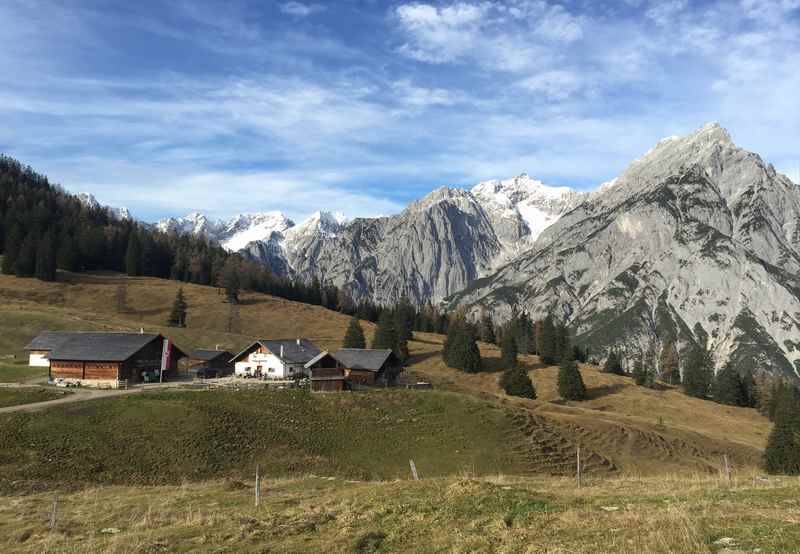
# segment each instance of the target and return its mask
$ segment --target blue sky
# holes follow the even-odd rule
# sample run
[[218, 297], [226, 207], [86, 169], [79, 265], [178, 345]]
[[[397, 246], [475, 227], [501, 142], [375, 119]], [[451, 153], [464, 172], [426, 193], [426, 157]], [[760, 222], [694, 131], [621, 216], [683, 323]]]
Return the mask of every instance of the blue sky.
[[339, 210], [352, 217], [393, 213], [439, 185], [463, 186], [525, 172], [548, 183], [589, 189], [612, 177], [662, 137], [689, 133], [709, 121], [720, 121], [739, 145], [757, 152], [797, 182], [800, 157], [800, 0], [642, 0], [549, 2], [542, 0], [427, 2], [382, 2], [377, 0], [208, 2], [65, 2], [6, 0], [0, 4], [0, 118], [0, 150], [29, 164], [72, 191], [89, 191], [106, 204], [129, 207], [135, 216], [149, 220], [198, 210], [220, 218], [243, 212], [281, 210], [298, 220], [318, 209]]

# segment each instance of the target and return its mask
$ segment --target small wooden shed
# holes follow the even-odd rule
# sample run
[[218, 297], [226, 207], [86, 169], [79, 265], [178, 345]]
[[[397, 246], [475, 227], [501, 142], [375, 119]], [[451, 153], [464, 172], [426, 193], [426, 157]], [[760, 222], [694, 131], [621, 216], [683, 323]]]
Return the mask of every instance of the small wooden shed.
[[310, 388], [311, 392], [340, 392], [344, 390], [345, 386], [345, 374], [338, 360], [325, 350], [304, 365], [310, 380]]
[[343, 348], [332, 354], [339, 362], [344, 371], [346, 379], [350, 382], [365, 385], [372, 385], [379, 382], [386, 383], [393, 383], [400, 369], [399, 361], [391, 349], [359, 349]]

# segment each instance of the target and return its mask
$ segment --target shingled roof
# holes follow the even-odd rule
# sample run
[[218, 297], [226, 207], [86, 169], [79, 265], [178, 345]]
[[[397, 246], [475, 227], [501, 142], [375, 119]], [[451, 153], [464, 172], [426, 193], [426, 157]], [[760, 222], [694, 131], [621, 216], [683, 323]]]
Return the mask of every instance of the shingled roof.
[[273, 340], [261, 339], [254, 342], [234, 357], [232, 361], [235, 361], [252, 350], [254, 346], [260, 345], [266, 348], [272, 353], [286, 363], [299, 364], [305, 364], [317, 356], [322, 352], [317, 346], [307, 339], [285, 339]]
[[196, 349], [192, 351], [191, 358], [195, 360], [210, 361], [222, 356], [224, 357], [226, 362], [230, 360], [232, 356], [230, 352], [226, 350], [206, 349]]
[[[129, 333], [119, 332], [74, 332], [65, 333], [67, 337], [54, 347], [49, 354], [50, 360], [74, 361], [123, 362], [153, 341], [164, 338], [158, 334]], [[181, 350], [173, 346], [173, 355], [184, 356]]]
[[332, 354], [345, 368], [357, 370], [380, 371], [393, 355], [392, 349], [353, 349], [343, 348]]
[[62, 344], [72, 336], [81, 333], [79, 332], [51, 331], [41, 331], [25, 348], [25, 350], [34, 351], [50, 351], [56, 348]]

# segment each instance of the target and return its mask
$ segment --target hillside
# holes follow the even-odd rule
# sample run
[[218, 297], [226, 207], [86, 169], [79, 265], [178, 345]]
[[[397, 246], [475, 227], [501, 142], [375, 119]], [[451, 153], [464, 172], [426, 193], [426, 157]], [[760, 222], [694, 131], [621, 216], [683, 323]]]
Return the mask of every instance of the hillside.
[[[433, 382], [437, 388], [474, 396], [485, 402], [474, 406], [500, 406], [514, 410], [514, 428], [522, 430], [522, 439], [509, 442], [525, 473], [571, 473], [576, 443], [582, 443], [593, 471], [656, 474], [667, 472], [716, 472], [724, 454], [728, 455], [737, 469], [757, 467], [771, 424], [753, 410], [730, 407], [687, 397], [671, 387], [655, 391], [634, 386], [629, 378], [600, 374], [594, 366], [581, 366], [591, 399], [582, 403], [562, 402], [555, 394], [555, 368], [541, 366], [537, 357], [523, 357], [540, 396], [536, 401], [508, 398], [497, 386], [498, 372], [467, 375], [443, 366], [440, 355], [443, 336], [418, 332], [409, 346], [412, 354], [407, 374]], [[21, 349], [41, 328], [59, 328], [156, 330], [167, 333], [183, 348], [219, 344], [235, 350], [256, 337], [270, 338], [304, 336], [326, 348], [337, 348], [343, 336], [349, 318], [319, 307], [295, 303], [256, 293], [244, 293], [240, 313], [240, 333], [226, 332], [228, 308], [215, 288], [183, 284], [190, 305], [188, 329], [164, 328], [163, 322], [180, 283], [158, 279], [86, 274], [66, 276], [68, 280], [52, 284], [0, 275], [0, 354], [13, 353], [22, 354]], [[114, 314], [115, 293], [120, 283], [127, 285], [129, 313]], [[482, 344], [487, 369], [500, 370], [498, 348]], [[373, 326], [364, 323], [368, 336]], [[11, 366], [18, 373], [21, 366]]]
[[253, 480], [219, 480], [193, 485], [149, 487], [111, 486], [60, 495], [56, 531], [48, 531], [47, 515], [53, 504], [52, 493], [0, 498], [0, 549], [9, 552], [89, 552], [122, 554], [143, 552], [214, 553], [370, 553], [374, 552], [449, 553], [518, 553], [543, 552], [585, 554], [608, 552], [623, 554], [723, 553], [756, 552], [764, 554], [797, 552], [800, 547], [797, 502], [800, 486], [797, 478], [759, 481], [746, 474], [728, 484], [715, 477], [680, 476], [620, 478], [591, 482], [579, 489], [569, 479], [498, 476], [477, 479], [467, 474], [457, 477], [411, 481], [357, 482], [322, 476], [264, 480], [261, 507], [253, 508]]

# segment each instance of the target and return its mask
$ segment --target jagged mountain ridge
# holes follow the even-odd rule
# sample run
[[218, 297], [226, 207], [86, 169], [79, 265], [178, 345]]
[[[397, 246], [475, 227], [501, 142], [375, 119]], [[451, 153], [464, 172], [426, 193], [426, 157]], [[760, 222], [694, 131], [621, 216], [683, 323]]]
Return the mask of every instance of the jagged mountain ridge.
[[683, 348], [699, 344], [711, 349], [718, 367], [730, 360], [739, 366], [796, 375], [800, 360], [800, 283], [796, 277], [800, 255], [800, 189], [757, 155], [738, 148], [719, 124], [709, 124], [688, 137], [665, 139], [613, 181], [548, 227], [530, 249], [485, 279], [478, 280], [450, 300], [450, 306], [465, 305], [474, 315], [487, 308], [501, 320], [519, 310], [540, 318], [551, 311], [576, 330], [578, 339], [601, 355], [611, 346], [620, 347], [629, 359], [673, 339]]
[[[367, 299], [386, 304], [394, 303], [404, 296], [419, 305], [438, 301], [461, 290], [478, 277], [488, 274], [503, 261], [532, 245], [541, 230], [580, 202], [586, 195], [564, 187], [549, 187], [524, 174], [512, 179], [479, 183], [471, 191], [441, 187], [394, 216], [348, 220], [342, 215], [318, 212], [298, 226], [277, 212], [250, 215], [250, 224], [239, 225], [244, 216], [238, 216], [231, 221], [211, 221], [202, 214], [194, 213], [182, 218], [161, 220], [156, 227], [166, 232], [202, 234], [230, 249], [268, 266], [277, 274], [331, 283], [347, 291], [357, 301]], [[280, 220], [280, 224], [257, 226], [262, 219], [272, 221]]]

